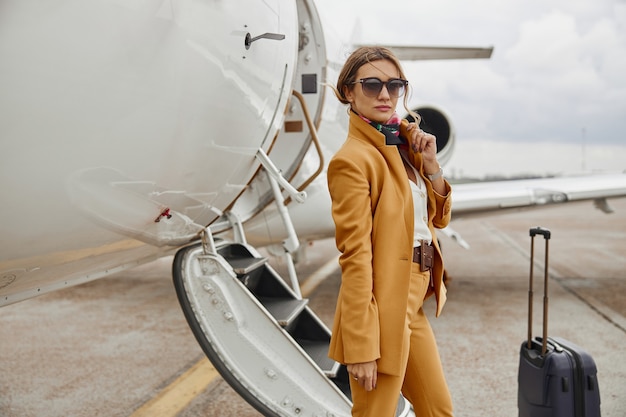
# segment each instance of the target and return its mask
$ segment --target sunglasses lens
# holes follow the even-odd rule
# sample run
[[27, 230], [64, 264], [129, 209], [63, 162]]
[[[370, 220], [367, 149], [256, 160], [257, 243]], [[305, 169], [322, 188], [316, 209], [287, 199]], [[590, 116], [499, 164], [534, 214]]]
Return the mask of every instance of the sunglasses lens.
[[377, 96], [381, 91], [383, 86], [383, 82], [381, 80], [375, 79], [364, 79], [362, 83], [363, 93], [369, 96]]
[[389, 94], [395, 97], [399, 97], [404, 93], [405, 83], [401, 80], [392, 80], [388, 82], [387, 83], [387, 87]]

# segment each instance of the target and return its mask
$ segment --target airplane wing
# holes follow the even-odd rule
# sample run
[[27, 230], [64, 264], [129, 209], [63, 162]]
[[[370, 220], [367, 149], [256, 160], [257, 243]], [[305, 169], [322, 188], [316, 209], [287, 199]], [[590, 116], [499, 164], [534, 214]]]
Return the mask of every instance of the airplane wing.
[[613, 212], [606, 199], [611, 198], [626, 197], [626, 173], [583, 175], [546, 178], [460, 184], [453, 185], [453, 219], [479, 216], [507, 210], [524, 210], [552, 204], [558, 204], [577, 201], [590, 200], [594, 201], [596, 207], [607, 213]]
[[[568, 176], [560, 177], [469, 183], [453, 185], [453, 194], [452, 215], [453, 221], [463, 218], [475, 218], [490, 215], [505, 213], [512, 210], [521, 211], [535, 209], [548, 205], [562, 204], [570, 202], [591, 200], [596, 208], [607, 214], [614, 212], [609, 203], [608, 198], [622, 198], [626, 196], [626, 172], [622, 173]], [[465, 249], [470, 249], [471, 243], [454, 230], [454, 223], [440, 231]]]
[[[390, 49], [402, 61], [427, 60], [462, 59], [489, 59], [493, 51], [493, 47], [487, 47], [483, 48], [477, 47], [446, 47], [424, 46], [412, 46], [390, 45], [379, 45]], [[354, 45], [357, 47], [362, 45]]]

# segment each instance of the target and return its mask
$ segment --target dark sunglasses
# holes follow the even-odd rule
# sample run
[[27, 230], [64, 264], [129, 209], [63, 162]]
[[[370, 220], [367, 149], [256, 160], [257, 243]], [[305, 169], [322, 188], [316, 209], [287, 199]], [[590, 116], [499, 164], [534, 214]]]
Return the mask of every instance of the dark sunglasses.
[[370, 77], [366, 78], [360, 79], [352, 83], [353, 84], [361, 83], [363, 92], [367, 97], [377, 97], [382, 90], [383, 86], [385, 86], [390, 96], [396, 97], [400, 97], [404, 94], [406, 86], [408, 85], [408, 81], [400, 78], [392, 78], [385, 82], [375, 77]]

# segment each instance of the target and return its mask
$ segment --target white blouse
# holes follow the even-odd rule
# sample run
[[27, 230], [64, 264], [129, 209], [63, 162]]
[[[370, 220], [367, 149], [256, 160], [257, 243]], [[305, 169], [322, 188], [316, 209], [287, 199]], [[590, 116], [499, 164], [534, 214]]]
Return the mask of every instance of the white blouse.
[[429, 244], [432, 242], [432, 235], [428, 226], [427, 192], [425, 183], [415, 167], [409, 163], [414, 172], [417, 180], [417, 184], [408, 179], [412, 193], [413, 198], [414, 216], [414, 237], [413, 246], [415, 247], [420, 246], [420, 240], [427, 240]]

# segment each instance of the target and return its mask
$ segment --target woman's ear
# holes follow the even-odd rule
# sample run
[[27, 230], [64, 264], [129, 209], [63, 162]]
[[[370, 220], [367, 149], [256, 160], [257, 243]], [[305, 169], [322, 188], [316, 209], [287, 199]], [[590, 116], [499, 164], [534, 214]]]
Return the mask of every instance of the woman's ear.
[[352, 103], [353, 101], [353, 96], [352, 91], [348, 86], [344, 85], [342, 88], [344, 97], [345, 97], [348, 102]]

